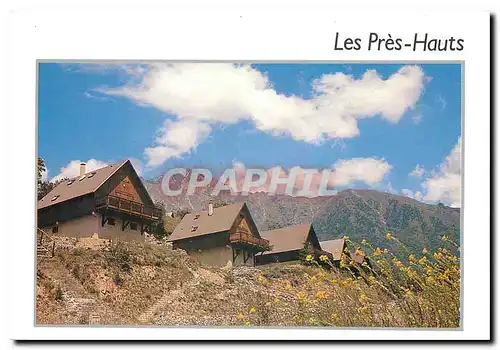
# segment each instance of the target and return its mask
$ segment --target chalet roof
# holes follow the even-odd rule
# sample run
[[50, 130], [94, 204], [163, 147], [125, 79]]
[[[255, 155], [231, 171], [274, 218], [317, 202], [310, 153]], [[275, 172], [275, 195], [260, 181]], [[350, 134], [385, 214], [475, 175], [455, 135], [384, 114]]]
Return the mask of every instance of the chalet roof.
[[[80, 181], [79, 176], [68, 180], [63, 181], [60, 183], [46, 195], [38, 201], [38, 209], [44, 208], [59, 203], [94, 192], [111, 176], [126, 163], [130, 161], [124, 159], [123, 161], [92, 171], [86, 173], [84, 178]], [[95, 175], [88, 176], [93, 173]], [[55, 201], [51, 199], [56, 198]]]
[[310, 231], [312, 227], [310, 223], [295, 226], [282, 228], [268, 231], [261, 232], [261, 237], [269, 241], [269, 242], [273, 250], [264, 252], [261, 255], [265, 255], [288, 251], [293, 251], [302, 249]]
[[326, 251], [332, 254], [334, 262], [335, 261], [342, 259], [341, 258], [344, 247], [345, 242], [343, 238], [338, 239], [325, 241], [321, 241], [320, 244], [322, 250]]
[[350, 255], [353, 261], [354, 260], [356, 263], [361, 264], [362, 264], [367, 257], [365, 252], [359, 248], [357, 249], [353, 249], [350, 251]]
[[220, 232], [229, 231], [245, 204], [246, 203], [236, 203], [216, 208], [215, 207], [212, 216], [208, 216], [208, 210], [189, 213], [185, 215], [180, 223], [176, 227], [174, 231], [169, 238], [169, 241], [174, 241]]

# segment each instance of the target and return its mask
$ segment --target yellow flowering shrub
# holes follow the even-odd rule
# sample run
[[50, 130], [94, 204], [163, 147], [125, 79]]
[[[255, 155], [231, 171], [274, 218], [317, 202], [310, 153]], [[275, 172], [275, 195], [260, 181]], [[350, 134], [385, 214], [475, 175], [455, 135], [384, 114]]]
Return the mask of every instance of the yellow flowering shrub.
[[[337, 265], [321, 256], [315, 262], [312, 255], [307, 256], [313, 263], [293, 266], [293, 270], [285, 265], [275, 269], [284, 273], [273, 273], [276, 277], [266, 279], [266, 283], [258, 283], [258, 287], [262, 289], [261, 300], [257, 299], [235, 313], [235, 322], [240, 325], [265, 326], [285, 326], [380, 327], [433, 327], [456, 328], [460, 327], [460, 258], [459, 249], [447, 238], [442, 242], [447, 246], [432, 251], [428, 247], [416, 252], [409, 251], [403, 247], [404, 255], [391, 245], [391, 251], [384, 247], [374, 247], [368, 242], [361, 242], [370, 249], [359, 251], [367, 255], [369, 263], [356, 263], [350, 254], [343, 254]], [[392, 233], [388, 233], [391, 244], [403, 245]], [[349, 241], [350, 247], [346, 251], [356, 253], [359, 245]], [[257, 274], [255, 280], [263, 282]], [[263, 266], [263, 270], [269, 267]]]

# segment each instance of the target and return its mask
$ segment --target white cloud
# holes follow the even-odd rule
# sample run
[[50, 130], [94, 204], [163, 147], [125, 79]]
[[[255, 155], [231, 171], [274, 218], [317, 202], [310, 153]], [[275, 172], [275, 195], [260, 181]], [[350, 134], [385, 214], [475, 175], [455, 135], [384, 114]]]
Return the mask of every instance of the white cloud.
[[408, 110], [413, 109], [423, 90], [425, 79], [424, 73], [419, 66], [405, 66], [385, 80], [373, 70], [369, 70], [359, 79], [343, 73], [326, 74], [312, 82], [313, 97], [309, 100], [295, 95], [287, 96], [276, 91], [266, 75], [250, 66], [221, 63], [211, 63], [153, 64], [149, 69], [135, 70], [130, 74], [130, 82], [118, 88], [99, 90], [109, 95], [124, 96], [142, 105], [148, 105], [173, 115], [173, 120], [167, 120], [161, 128], [153, 146], [144, 150], [149, 166], [156, 166], [171, 158], [179, 157], [192, 151], [208, 137], [214, 124], [230, 124], [245, 120], [251, 121], [258, 130], [275, 135], [288, 136], [300, 141], [317, 144], [329, 139], [356, 137], [359, 133], [357, 119], [379, 116], [390, 123], [397, 123]]
[[424, 200], [434, 202], [442, 202], [453, 207], [460, 207], [461, 203], [461, 143], [462, 139], [460, 135], [457, 143], [451, 152], [440, 166], [439, 171], [435, 172], [433, 176], [425, 180], [425, 181], [422, 185], [425, 191]]
[[423, 117], [422, 116], [420, 113], [417, 113], [412, 116], [413, 123], [417, 125], [421, 122]]
[[110, 100], [110, 98], [104, 95], [91, 91], [85, 91], [84, 94], [84, 96], [90, 99], [100, 100], [101, 101], [105, 101]]
[[333, 186], [342, 186], [354, 183], [355, 182], [362, 182], [372, 186], [380, 183], [387, 173], [391, 170], [392, 166], [382, 159], [372, 158], [355, 158], [348, 160], [341, 160], [335, 163], [334, 167], [334, 171], [331, 177], [330, 181]]
[[391, 182], [390, 181], [386, 183], [382, 183], [376, 186], [372, 186], [376, 189], [380, 191], [387, 192], [393, 194], [397, 194], [398, 192], [393, 186]]
[[[66, 178], [73, 178], [79, 176], [80, 170], [80, 164], [83, 162], [80, 160], [72, 160], [65, 166], [60, 169], [60, 173], [52, 178], [51, 181], [52, 182]], [[94, 159], [90, 159], [84, 163], [86, 163], [86, 171], [87, 173], [100, 168], [104, 167], [108, 165], [107, 163], [99, 160]]]
[[[360, 182], [372, 186], [378, 185], [390, 171], [392, 166], [382, 159], [372, 158], [355, 158], [347, 160], [338, 160], [331, 168], [327, 183], [329, 187], [340, 187]], [[265, 170], [267, 178], [264, 184], [258, 188], [254, 188], [249, 192], [268, 192], [271, 176], [274, 171], [278, 173], [280, 178], [285, 178], [289, 177], [292, 170], [294, 170], [295, 178], [295, 193], [308, 192], [308, 196], [313, 197], [319, 195], [323, 173], [321, 169], [317, 169], [317, 172], [312, 173], [310, 169], [301, 168], [297, 166], [289, 169], [284, 169], [280, 166], [276, 166]], [[237, 186], [238, 190], [241, 190], [244, 180], [246, 169], [245, 165], [240, 162], [233, 162], [233, 168], [236, 172]], [[286, 185], [278, 185], [278, 193], [284, 193]], [[309, 191], [304, 191], [304, 184], [309, 185]]]
[[438, 104], [440, 107], [440, 111], [442, 111], [447, 108], [447, 103], [445, 99], [441, 96], [438, 96], [437, 99]]
[[235, 160], [234, 159], [232, 163], [232, 167], [236, 172], [237, 174], [244, 173], [246, 169], [246, 168], [245, 164], [239, 161]]
[[41, 172], [41, 181], [46, 182], [48, 179], [48, 175], [49, 171], [48, 168], [45, 168], [44, 171]]
[[407, 197], [415, 199], [421, 201], [423, 197], [422, 193], [420, 191], [416, 191], [414, 194], [413, 191], [409, 189], [403, 189], [401, 192]]
[[130, 161], [135, 170], [138, 175], [138, 176], [142, 176], [144, 171], [144, 167], [142, 161], [136, 158], [129, 158]]
[[183, 154], [188, 153], [197, 147], [199, 143], [203, 142], [210, 132], [211, 128], [208, 124], [187, 119], [176, 122], [166, 120], [163, 127], [159, 131], [159, 136], [155, 139], [156, 146], [148, 148], [146, 148], [145, 153], [148, 159], [148, 165], [154, 167], [162, 164], [166, 159], [179, 157]]
[[424, 175], [425, 171], [425, 169], [418, 164], [416, 166], [409, 175], [412, 176], [419, 178], [420, 178]]
[[59, 64], [67, 71], [78, 73], [88, 73], [111, 74], [118, 74], [124, 77], [132, 77], [134, 76], [139, 77], [143, 75], [147, 69], [147, 65], [135, 64], [103, 64], [97, 63], [75, 64], [66, 64], [62, 63], [64, 64]]

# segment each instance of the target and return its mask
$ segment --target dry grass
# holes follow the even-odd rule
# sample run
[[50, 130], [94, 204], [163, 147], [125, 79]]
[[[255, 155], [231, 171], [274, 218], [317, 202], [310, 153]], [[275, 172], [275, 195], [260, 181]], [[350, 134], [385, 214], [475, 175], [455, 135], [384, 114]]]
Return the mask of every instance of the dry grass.
[[[309, 268], [296, 267], [292, 270], [264, 269], [257, 281], [271, 291], [270, 295], [276, 295], [280, 292], [288, 298], [273, 297], [266, 300], [259, 299], [254, 301], [255, 305], [248, 310], [242, 310], [239, 314], [240, 322], [245, 325], [263, 325], [273, 322], [274, 316], [286, 311], [287, 317], [292, 322], [284, 321], [287, 325], [310, 326], [359, 327], [402, 327], [459, 328], [460, 288], [460, 260], [457, 254], [458, 247], [444, 236], [443, 247], [434, 252], [430, 252], [425, 249], [418, 255], [408, 251], [407, 263], [403, 262], [386, 249], [370, 246], [368, 242], [363, 242], [365, 252], [370, 252], [371, 267], [365, 263], [361, 266], [355, 263], [346, 255], [341, 263], [341, 272], [333, 268], [330, 272], [320, 267], [319, 263], [308, 256]], [[406, 249], [396, 238], [388, 233], [387, 240], [394, 240]], [[322, 256], [321, 263], [329, 263], [326, 256]]]
[[[37, 287], [37, 323], [64, 324], [87, 323], [90, 315], [100, 315], [100, 324], [114, 324], [197, 325], [224, 326], [320, 326], [343, 327], [459, 327], [460, 273], [460, 262], [455, 244], [444, 239], [443, 247], [434, 252], [408, 253], [408, 259], [404, 263], [383, 248], [371, 247], [366, 241], [360, 245], [368, 253], [373, 267], [355, 265], [347, 258], [343, 260], [341, 271], [319, 267], [329, 261], [316, 262], [310, 257], [307, 265], [280, 264], [258, 268], [241, 267], [229, 270], [201, 267], [198, 262], [181, 251], [151, 244], [123, 243], [99, 250], [77, 249], [60, 252], [55, 259], [40, 263]], [[144, 319], [139, 316], [152, 309], [149, 316]], [[398, 240], [388, 234], [388, 240]]]

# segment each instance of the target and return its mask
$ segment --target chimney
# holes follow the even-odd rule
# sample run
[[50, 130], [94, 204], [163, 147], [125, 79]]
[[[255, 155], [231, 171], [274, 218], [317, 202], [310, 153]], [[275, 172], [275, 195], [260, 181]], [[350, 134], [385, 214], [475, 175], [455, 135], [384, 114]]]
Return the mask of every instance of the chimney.
[[214, 208], [212, 203], [210, 201], [208, 209], [208, 215], [211, 216], [213, 215]]
[[85, 175], [86, 171], [86, 163], [82, 162], [81, 164], [80, 162], [80, 178], [81, 178]]

